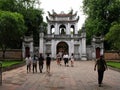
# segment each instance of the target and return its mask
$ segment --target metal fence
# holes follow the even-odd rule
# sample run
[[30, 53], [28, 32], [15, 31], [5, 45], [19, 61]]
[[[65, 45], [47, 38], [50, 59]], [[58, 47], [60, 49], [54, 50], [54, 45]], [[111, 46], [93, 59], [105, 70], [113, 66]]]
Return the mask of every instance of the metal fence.
[[2, 85], [2, 63], [0, 61], [0, 85]]

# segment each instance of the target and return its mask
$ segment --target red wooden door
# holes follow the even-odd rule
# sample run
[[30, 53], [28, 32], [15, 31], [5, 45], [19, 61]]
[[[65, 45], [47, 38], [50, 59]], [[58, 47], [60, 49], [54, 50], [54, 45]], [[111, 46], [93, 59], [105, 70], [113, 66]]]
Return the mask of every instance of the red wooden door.
[[96, 48], [96, 58], [100, 58], [100, 48]]
[[30, 55], [30, 49], [31, 48], [27, 47], [25, 49], [25, 57], [29, 55]]

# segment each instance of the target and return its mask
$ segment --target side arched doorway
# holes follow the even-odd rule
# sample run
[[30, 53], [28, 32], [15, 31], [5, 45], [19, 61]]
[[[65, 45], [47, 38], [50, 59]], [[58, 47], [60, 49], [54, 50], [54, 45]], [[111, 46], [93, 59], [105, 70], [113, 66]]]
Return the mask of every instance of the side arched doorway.
[[65, 52], [69, 53], [69, 49], [68, 51], [69, 48], [67, 43], [65, 42], [59, 42], [56, 47], [56, 51], [57, 49], [56, 53], [60, 52], [64, 53]]
[[100, 58], [100, 48], [98, 46], [96, 49], [96, 58]]
[[30, 48], [29, 47], [25, 47], [25, 56], [26, 58], [29, 54], [30, 56]]

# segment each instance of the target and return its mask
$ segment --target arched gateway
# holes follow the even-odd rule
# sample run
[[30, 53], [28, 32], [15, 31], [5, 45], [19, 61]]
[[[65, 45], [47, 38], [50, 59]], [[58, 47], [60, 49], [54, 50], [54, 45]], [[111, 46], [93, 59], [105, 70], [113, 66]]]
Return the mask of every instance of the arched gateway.
[[104, 51], [103, 44], [103, 38], [101, 37], [93, 37], [91, 43], [91, 45], [88, 45], [86, 48], [86, 33], [84, 27], [81, 29], [81, 33], [79, 35], [78, 32], [78, 26], [79, 16], [77, 16], [77, 12], [75, 13], [74, 14], [72, 9], [70, 12], [66, 14], [63, 12], [59, 13], [59, 14], [54, 11], [52, 13], [48, 12], [48, 16], [46, 17], [48, 26], [47, 29], [47, 34], [44, 34], [42, 29], [41, 31], [40, 29], [39, 38], [39, 47], [35, 48], [34, 46], [33, 48], [33, 38], [30, 36], [24, 37], [22, 52], [23, 50], [23, 58], [28, 54], [30, 54], [32, 57], [38, 50], [38, 53], [43, 53], [44, 57], [48, 52], [50, 54], [52, 58], [56, 58], [56, 54], [60, 51], [64, 53], [65, 52], [67, 52], [70, 56], [72, 52], [73, 53], [74, 53], [76, 59], [81, 60], [93, 59], [98, 58], [101, 54], [102, 56]]
[[67, 43], [65, 42], [59, 42], [56, 47], [56, 49], [57, 51], [55, 52], [59, 53], [60, 52], [65, 53], [65, 52], [69, 53], [69, 48]]
[[39, 45], [39, 53], [44, 53], [42, 54], [50, 53], [53, 58], [56, 58], [56, 54], [60, 51], [64, 52], [62, 53], [67, 52], [70, 56], [72, 52], [73, 53], [74, 53], [76, 59], [86, 60], [87, 59], [86, 56], [86, 34], [84, 30], [81, 31], [81, 34], [78, 34], [78, 26], [79, 16], [77, 16], [77, 12], [73, 14], [73, 10], [72, 9], [69, 13], [65, 14], [63, 11], [60, 13], [59, 14], [54, 11], [53, 10], [52, 15], [49, 11], [48, 14], [47, 18], [46, 16], [48, 26], [47, 31], [47, 35], [44, 35], [42, 31], [40, 34]]

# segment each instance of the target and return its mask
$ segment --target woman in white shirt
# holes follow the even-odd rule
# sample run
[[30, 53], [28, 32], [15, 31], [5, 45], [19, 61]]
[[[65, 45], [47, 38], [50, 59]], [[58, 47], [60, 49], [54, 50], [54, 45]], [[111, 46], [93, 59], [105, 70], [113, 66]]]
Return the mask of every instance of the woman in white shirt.
[[64, 62], [65, 66], [68, 66], [68, 59], [69, 57], [67, 53], [65, 53], [63, 57], [64, 58]]
[[31, 72], [31, 64], [32, 60], [29, 54], [25, 59], [27, 67], [27, 73], [30, 72]]

